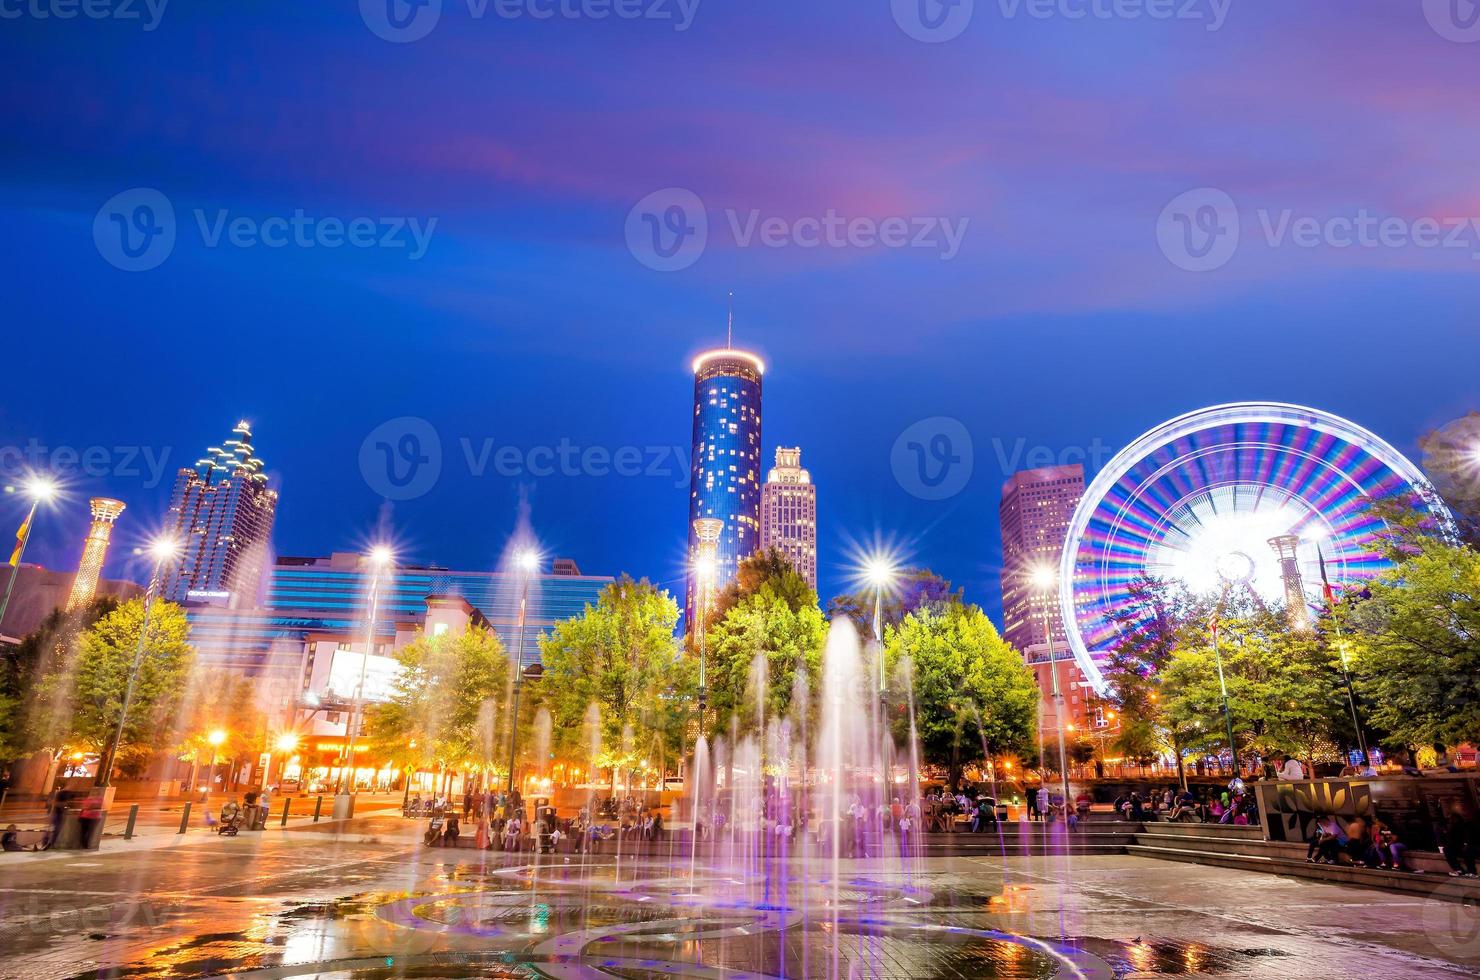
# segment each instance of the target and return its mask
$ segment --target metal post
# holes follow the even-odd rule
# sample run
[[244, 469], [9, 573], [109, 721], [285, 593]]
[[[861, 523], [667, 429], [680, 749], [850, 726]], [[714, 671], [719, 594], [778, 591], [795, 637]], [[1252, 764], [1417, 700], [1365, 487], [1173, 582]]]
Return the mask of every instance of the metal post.
[[1222, 705], [1230, 748], [1233, 772], [1235, 777], [1241, 775], [1232, 720], [1221, 655], [1221, 647], [1219, 641], [1219, 627], [1216, 619], [1212, 628], [1212, 640], [1222, 700]]
[[1056, 724], [1059, 746], [1065, 823], [1068, 827], [1067, 815], [1070, 802], [1069, 783], [1067, 771], [1067, 758], [1064, 715], [1065, 705], [1063, 694], [1060, 688], [1057, 662], [1054, 656], [1052, 624], [1047, 594], [1045, 600], [1044, 625], [1052, 682], [1053, 697], [1055, 702]]
[[39, 503], [39, 499], [34, 499], [24, 524], [25, 533], [20, 542], [16, 558], [16, 563], [11, 569], [3, 599], [0, 599], [0, 624], [3, 624], [4, 616], [7, 610], [15, 582], [18, 576], [21, 562], [31, 534], [33, 520]]
[[286, 826], [288, 821], [291, 804], [291, 797], [285, 797], [280, 824], [280, 826]]
[[130, 840], [134, 835], [136, 820], [139, 810], [139, 804], [132, 804], [130, 808], [123, 836], [125, 840]]
[[126, 721], [142, 662], [163, 562], [163, 557], [157, 558], [146, 595], [140, 634], [127, 682], [114, 738], [101, 759], [94, 786], [107, 788], [111, 783], [111, 773], [124, 733]]
[[313, 822], [318, 822], [320, 818], [323, 796], [321, 795], [316, 798], [316, 800], [313, 817]]
[[374, 651], [376, 618], [378, 614], [378, 592], [381, 567], [379, 561], [372, 557], [374, 571], [372, 575], [366, 632], [366, 650], [363, 657], [359, 680], [347, 725], [345, 763], [341, 765], [336, 782], [336, 796], [340, 791], [343, 784], [345, 767], [349, 767], [351, 772], [349, 792], [356, 793], [355, 774], [354, 744], [363, 710], [363, 691], [369, 660]]
[[518, 634], [516, 642], [516, 671], [512, 698], [508, 785], [508, 792], [512, 794], [514, 787], [514, 772], [517, 741], [517, 728], [519, 720], [519, 701], [523, 678], [523, 652], [529, 578], [529, 572], [523, 572], [518, 621]]
[[883, 649], [882, 642], [882, 602], [883, 584], [876, 585], [873, 618], [873, 628], [875, 643], [875, 653], [878, 664], [878, 690], [882, 693], [886, 691], [886, 685]]
[[191, 801], [187, 800], [183, 805], [181, 819], [179, 828], [177, 833], [181, 835], [185, 834], [187, 829], [192, 805]]

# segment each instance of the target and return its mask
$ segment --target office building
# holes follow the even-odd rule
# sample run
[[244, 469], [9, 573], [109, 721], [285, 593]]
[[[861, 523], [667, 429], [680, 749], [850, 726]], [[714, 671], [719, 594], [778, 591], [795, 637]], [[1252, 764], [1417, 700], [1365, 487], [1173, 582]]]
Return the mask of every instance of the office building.
[[762, 385], [764, 365], [759, 356], [727, 347], [702, 354], [693, 362], [694, 380], [691, 488], [688, 525], [688, 577], [685, 601], [686, 622], [692, 624], [699, 584], [694, 563], [700, 547], [696, 522], [714, 518], [723, 522], [714, 550], [715, 567], [712, 587], [719, 590], [733, 578], [740, 560], [753, 554], [760, 546]]
[[762, 490], [761, 507], [761, 550], [775, 548], [787, 556], [797, 570], [815, 591], [817, 584], [817, 512], [816, 489], [809, 472], [800, 465], [801, 448], [776, 448], [775, 466], [770, 470]]
[[169, 511], [169, 531], [177, 537], [182, 548], [178, 561], [164, 572], [160, 595], [177, 602], [191, 601], [237, 608], [252, 608], [258, 601], [279, 494], [268, 488], [262, 461], [255, 456], [250, 427], [244, 420], [233, 429], [233, 438], [212, 449], [193, 467], [179, 470]]

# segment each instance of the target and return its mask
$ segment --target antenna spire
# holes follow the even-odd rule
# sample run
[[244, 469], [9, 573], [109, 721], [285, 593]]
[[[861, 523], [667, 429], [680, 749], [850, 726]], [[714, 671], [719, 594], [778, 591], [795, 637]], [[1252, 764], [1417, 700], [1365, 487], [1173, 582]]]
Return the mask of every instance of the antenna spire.
[[733, 291], [730, 291], [728, 295], [727, 343], [727, 349], [733, 349]]

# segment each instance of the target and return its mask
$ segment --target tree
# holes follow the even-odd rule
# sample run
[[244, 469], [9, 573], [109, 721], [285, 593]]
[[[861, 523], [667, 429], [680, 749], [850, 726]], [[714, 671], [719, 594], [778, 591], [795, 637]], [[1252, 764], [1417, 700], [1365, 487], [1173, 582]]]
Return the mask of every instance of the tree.
[[646, 580], [636, 581], [626, 575], [603, 589], [595, 606], [587, 605], [582, 614], [557, 624], [541, 641], [545, 696], [560, 744], [572, 758], [587, 759], [590, 747], [584, 744], [587, 712], [593, 705], [600, 716], [601, 757], [591, 761], [592, 767], [612, 768], [614, 787], [619, 769], [630, 769], [653, 751], [666, 766], [666, 760], [679, 757], [688, 720], [693, 717], [698, 674], [697, 663], [683, 653], [674, 635], [679, 613], [675, 601]]
[[[438, 769], [444, 773], [470, 770], [507, 773], [508, 725], [514, 669], [497, 634], [485, 627], [471, 626], [462, 632], [431, 636], [421, 633], [395, 653], [401, 670], [387, 702], [366, 708], [366, 730], [372, 751], [406, 769]], [[522, 697], [521, 726], [527, 728], [534, 711]], [[520, 737], [527, 753], [531, 740]]]
[[40, 679], [60, 671], [69, 672], [78, 635], [118, 607], [116, 597], [102, 596], [83, 609], [70, 612], [56, 609], [18, 645], [0, 650], [0, 764], [44, 748], [56, 749], [64, 732], [66, 718], [57, 715], [69, 713], [70, 705], [62, 705], [63, 712], [54, 712], [39, 690]]
[[808, 691], [816, 692], [828, 625], [814, 601], [794, 607], [787, 597], [767, 582], [754, 594], [745, 598], [710, 629], [706, 641], [712, 702], [720, 728], [727, 727], [729, 717], [736, 717], [742, 730], [754, 730], [756, 721], [752, 690], [753, 665], [759, 657], [765, 668], [766, 696], [761, 718], [781, 717], [791, 711], [798, 670], [802, 671]]
[[1215, 655], [1220, 652], [1231, 717], [1240, 752], [1253, 751], [1265, 755], [1287, 752], [1312, 763], [1336, 757], [1338, 744], [1353, 737], [1345, 709], [1344, 689], [1337, 654], [1316, 630], [1291, 630], [1282, 609], [1263, 607], [1250, 599], [1229, 596], [1220, 619], [1219, 646], [1215, 654], [1210, 632], [1203, 624], [1187, 623], [1171, 659], [1160, 675], [1166, 721], [1192, 741], [1200, 740], [1196, 733], [1207, 732], [1207, 742], [1222, 749], [1227, 739], [1216, 735], [1224, 730], [1222, 696]]
[[[141, 761], [174, 745], [178, 712], [195, 654], [188, 642], [189, 626], [181, 607], [158, 599], [151, 606], [147, 636], [144, 632], [145, 601], [137, 599], [124, 603], [102, 617], [79, 636], [76, 658], [71, 670], [57, 663], [38, 684], [39, 700], [53, 709], [52, 716], [58, 720], [60, 737], [73, 747], [85, 748], [107, 758], [116, 736], [125, 694], [142, 634], [145, 638], [138, 673], [115, 762], [127, 773], [136, 772]], [[96, 775], [100, 785], [110, 774], [101, 771]]]
[[885, 633], [886, 667], [893, 676], [910, 677], [911, 689], [890, 692], [897, 739], [909, 736], [908, 701], [912, 692], [917, 733], [925, 760], [949, 765], [951, 782], [958, 781], [963, 763], [983, 758], [984, 749], [994, 755], [1025, 752], [1034, 739], [1039, 693], [1033, 674], [1010, 644], [1004, 641], [984, 612], [977, 606], [950, 602], [919, 608]]
[[1354, 595], [1341, 609], [1359, 687], [1373, 723], [1409, 745], [1455, 745], [1480, 739], [1480, 552], [1430, 536], [1408, 536], [1408, 547], [1399, 564], [1370, 583], [1363, 595]]
[[[951, 582], [928, 569], [910, 569], [902, 572], [893, 590], [885, 594], [880, 604], [881, 620], [884, 626], [897, 625], [908, 615], [917, 611], [947, 604], [964, 605], [964, 588], [953, 588]], [[868, 637], [873, 635], [873, 612], [876, 598], [870, 589], [859, 593], [837, 595], [828, 603], [827, 616], [829, 620], [843, 617], [851, 619], [861, 636]]]
[[714, 596], [708, 620], [711, 625], [722, 620], [729, 611], [767, 587], [774, 597], [782, 599], [793, 612], [808, 606], [817, 607], [817, 594], [800, 574], [785, 553], [774, 547], [753, 554], [739, 562], [735, 577]]

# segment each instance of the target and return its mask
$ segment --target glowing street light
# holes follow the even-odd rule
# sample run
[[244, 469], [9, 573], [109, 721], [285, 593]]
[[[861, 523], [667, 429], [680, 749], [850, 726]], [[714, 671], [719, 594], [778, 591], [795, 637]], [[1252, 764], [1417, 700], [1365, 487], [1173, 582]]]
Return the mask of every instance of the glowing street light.
[[865, 579], [874, 589], [873, 629], [878, 665], [878, 688], [881, 693], [886, 690], [882, 636], [882, 599], [886, 590], [892, 591], [898, 582], [900, 574], [897, 565], [887, 554], [874, 554], [865, 559], [863, 569]]
[[[49, 503], [58, 496], [59, 488], [56, 482], [48, 476], [35, 474], [27, 479], [19, 491], [32, 501], [26, 517], [17, 533], [16, 545], [10, 559], [11, 570], [4, 595], [0, 600], [0, 624], [3, 621], [29, 538], [38, 506], [43, 503]], [[6, 489], [14, 493], [13, 488]]]
[[228, 733], [224, 730], [217, 728], [208, 733], [207, 738], [207, 743], [214, 748], [218, 748], [228, 739]]
[[[1055, 705], [1063, 797], [1067, 821], [1067, 809], [1070, 804], [1070, 794], [1067, 770], [1067, 753], [1065, 733], [1074, 729], [1065, 717], [1065, 701], [1059, 679], [1058, 661], [1054, 655], [1052, 607], [1058, 602], [1059, 579], [1057, 572], [1051, 565], [1040, 565], [1032, 569], [1030, 577], [1035, 587], [1044, 595], [1043, 623], [1052, 684], [1052, 695]], [[1040, 762], [1042, 754], [1040, 743]]]
[[[394, 566], [394, 552], [388, 544], [380, 543], [371, 547], [366, 559], [372, 570], [367, 611], [365, 649], [361, 662], [360, 676], [346, 726], [345, 757], [340, 767], [336, 783], [336, 796], [341, 793], [346, 767], [355, 765], [354, 746], [358, 729], [363, 713], [363, 693], [369, 661], [374, 652], [380, 581], [384, 572]], [[352, 773], [349, 789], [352, 796], [357, 789]]]
[[276, 739], [275, 746], [278, 751], [285, 754], [289, 754], [295, 751], [299, 743], [299, 739], [296, 733], [290, 732], [285, 732]]
[[143, 659], [154, 607], [165, 564], [174, 560], [181, 550], [181, 542], [173, 536], [161, 536], [142, 549], [154, 559], [153, 569], [146, 593], [139, 637], [127, 682], [114, 737], [101, 756], [94, 785], [105, 788], [110, 786], [113, 766], [124, 735], [126, 722]]
[[520, 573], [521, 590], [518, 610], [515, 675], [513, 689], [507, 791], [512, 794], [515, 782], [514, 775], [519, 714], [519, 700], [525, 673], [523, 658], [526, 625], [527, 603], [530, 580], [539, 572], [541, 565], [541, 555], [536, 549], [525, 547], [516, 552], [513, 563]]

